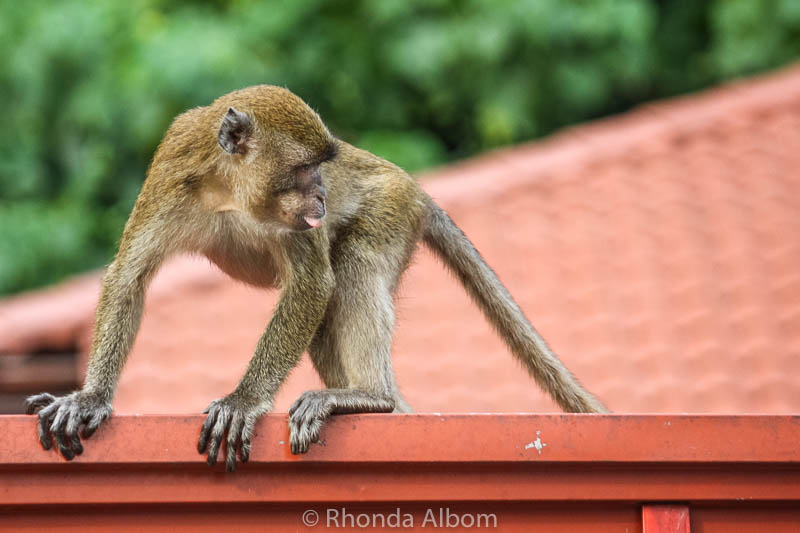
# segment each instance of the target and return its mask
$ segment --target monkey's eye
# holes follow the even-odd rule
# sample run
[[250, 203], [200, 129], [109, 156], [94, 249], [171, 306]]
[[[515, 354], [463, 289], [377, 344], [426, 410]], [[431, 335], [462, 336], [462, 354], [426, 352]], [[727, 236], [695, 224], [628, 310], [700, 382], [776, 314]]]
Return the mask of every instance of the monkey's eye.
[[305, 164], [295, 167], [295, 174], [300, 177], [312, 175], [317, 169], [319, 165], [316, 163], [308, 163], [310, 164]]

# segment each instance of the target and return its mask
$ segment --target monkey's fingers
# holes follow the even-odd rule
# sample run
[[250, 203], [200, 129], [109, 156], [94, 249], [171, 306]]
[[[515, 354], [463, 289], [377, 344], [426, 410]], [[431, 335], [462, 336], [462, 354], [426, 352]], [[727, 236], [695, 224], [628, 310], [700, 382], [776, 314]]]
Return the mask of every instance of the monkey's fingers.
[[330, 415], [332, 411], [332, 404], [326, 401], [325, 396], [310, 391], [303, 394], [295, 403], [289, 420], [290, 430], [290, 449], [293, 454], [306, 453], [312, 443], [318, 442], [324, 422]]
[[60, 453], [68, 460], [72, 460], [76, 453], [69, 447], [69, 443], [65, 432], [65, 428], [71, 411], [70, 406], [61, 404], [51, 424], [50, 429]]
[[104, 411], [100, 412], [94, 412], [89, 419], [88, 423], [82, 428], [81, 432], [82, 438], [87, 438], [91, 437], [98, 428], [109, 416], [107, 412]]
[[233, 473], [236, 469], [236, 463], [237, 445], [239, 441], [244, 423], [242, 416], [239, 414], [235, 413], [228, 428], [226, 446], [226, 470]]
[[290, 415], [289, 421], [290, 439], [290, 450], [292, 454], [298, 454], [301, 447], [299, 441], [299, 436], [302, 430], [301, 429], [302, 425], [301, 418], [296, 415]]
[[231, 417], [229, 413], [224, 410], [220, 409], [221, 412], [217, 415], [216, 423], [212, 429], [208, 446], [208, 453], [207, 462], [209, 466], [213, 466], [217, 463], [217, 458], [220, 446]]
[[40, 442], [45, 450], [51, 450], [53, 443], [50, 433], [50, 428], [58, 410], [58, 404], [53, 403], [39, 411], [37, 429]]
[[216, 401], [209, 405], [203, 412], [208, 414], [208, 415], [202, 426], [200, 436], [198, 443], [198, 452], [202, 454], [206, 451], [209, 435], [210, 437], [211, 429], [215, 423], [218, 412]]
[[43, 421], [41, 418], [37, 423], [37, 430], [38, 436], [40, 443], [45, 450], [50, 450], [52, 447], [52, 440], [49, 433], [49, 421]]
[[291, 450], [293, 454], [307, 453], [311, 444], [318, 442], [321, 434], [321, 429], [324, 423], [324, 419], [316, 418], [312, 418], [300, 426], [291, 436]]
[[303, 422], [304, 419], [300, 412], [305, 410], [304, 408], [298, 407], [293, 414], [290, 415], [289, 419], [290, 441], [290, 450], [292, 454], [297, 454], [302, 453], [302, 446], [300, 436], [302, 432]]
[[53, 444], [49, 429], [51, 424], [51, 420], [50, 417], [42, 417], [40, 414], [37, 424], [37, 431], [40, 443], [45, 450], [50, 450]]
[[319, 419], [308, 419], [292, 427], [290, 438], [290, 447], [291, 453], [296, 454], [306, 453], [312, 443], [318, 442], [323, 421]]
[[248, 462], [251, 449], [251, 441], [254, 429], [255, 421], [255, 417], [248, 416], [245, 420], [244, 426], [241, 433], [241, 441], [240, 458], [243, 463]]
[[66, 437], [69, 441], [72, 451], [77, 455], [83, 454], [83, 447], [78, 434], [79, 428], [83, 421], [81, 416], [78, 413], [77, 407], [70, 415], [66, 422], [65, 429], [65, 433]]
[[43, 408], [53, 403], [56, 398], [52, 394], [46, 393], [39, 394], [30, 396], [25, 400], [26, 414], [34, 414]]

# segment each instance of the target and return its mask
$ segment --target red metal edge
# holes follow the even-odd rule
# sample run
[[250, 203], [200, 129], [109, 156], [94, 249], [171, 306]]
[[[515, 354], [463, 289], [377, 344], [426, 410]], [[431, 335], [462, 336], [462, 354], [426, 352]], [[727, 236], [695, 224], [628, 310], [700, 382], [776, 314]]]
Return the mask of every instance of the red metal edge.
[[643, 533], [690, 533], [690, 526], [689, 507], [686, 505], [644, 505], [642, 511], [642, 517]]
[[[256, 427], [251, 457], [252, 463], [433, 462], [530, 462], [543, 463], [584, 462], [663, 463], [680, 462], [717, 463], [740, 462], [773, 463], [800, 463], [800, 416], [642, 415], [406, 414], [377, 414], [334, 416], [325, 424], [321, 443], [313, 445], [307, 454], [296, 456], [289, 452], [287, 414], [269, 414]], [[196, 445], [204, 415], [113, 416], [85, 445], [85, 452], [71, 464], [166, 464], [199, 462]], [[54, 465], [66, 462], [52, 451], [45, 451], [38, 445], [35, 416], [0, 416], [0, 434], [8, 445], [0, 447], [0, 466], [19, 465]]]
[[667, 502], [800, 502], [800, 424], [796, 416], [611, 415], [351, 415], [334, 417], [323, 431], [323, 441], [304, 456], [290, 455], [286, 414], [266, 415], [257, 427], [251, 459], [234, 474], [226, 474], [222, 463], [210, 469], [195, 449], [203, 416], [115, 416], [86, 442], [83, 455], [70, 462], [38, 446], [34, 416], [0, 416], [0, 433], [5, 443], [0, 448], [0, 506], [131, 504], [279, 503], [324, 502], [417, 502], [421, 501], [482, 502]]

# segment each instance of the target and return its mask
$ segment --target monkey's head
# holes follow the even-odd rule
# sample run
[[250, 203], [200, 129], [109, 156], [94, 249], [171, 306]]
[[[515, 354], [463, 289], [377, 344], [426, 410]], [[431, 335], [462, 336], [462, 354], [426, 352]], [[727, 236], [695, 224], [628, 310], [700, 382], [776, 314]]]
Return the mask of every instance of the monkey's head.
[[336, 156], [337, 146], [335, 140], [317, 114], [298, 97], [285, 89], [272, 86], [257, 86], [232, 93], [214, 104], [221, 114], [218, 135], [218, 142], [223, 152], [227, 172], [233, 176], [234, 188], [251, 214], [266, 222], [272, 222], [291, 230], [301, 231], [320, 227], [326, 212], [326, 192], [320, 171], [320, 165]]

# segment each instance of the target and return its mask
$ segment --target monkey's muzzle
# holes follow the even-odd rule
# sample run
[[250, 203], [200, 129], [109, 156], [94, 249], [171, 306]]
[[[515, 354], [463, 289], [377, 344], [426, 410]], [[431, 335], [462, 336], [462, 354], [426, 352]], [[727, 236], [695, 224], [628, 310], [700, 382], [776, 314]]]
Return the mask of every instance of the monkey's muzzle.
[[315, 229], [322, 226], [322, 221], [326, 214], [325, 200], [324, 193], [318, 193], [309, 203], [302, 217], [303, 222], [308, 226], [302, 229]]

